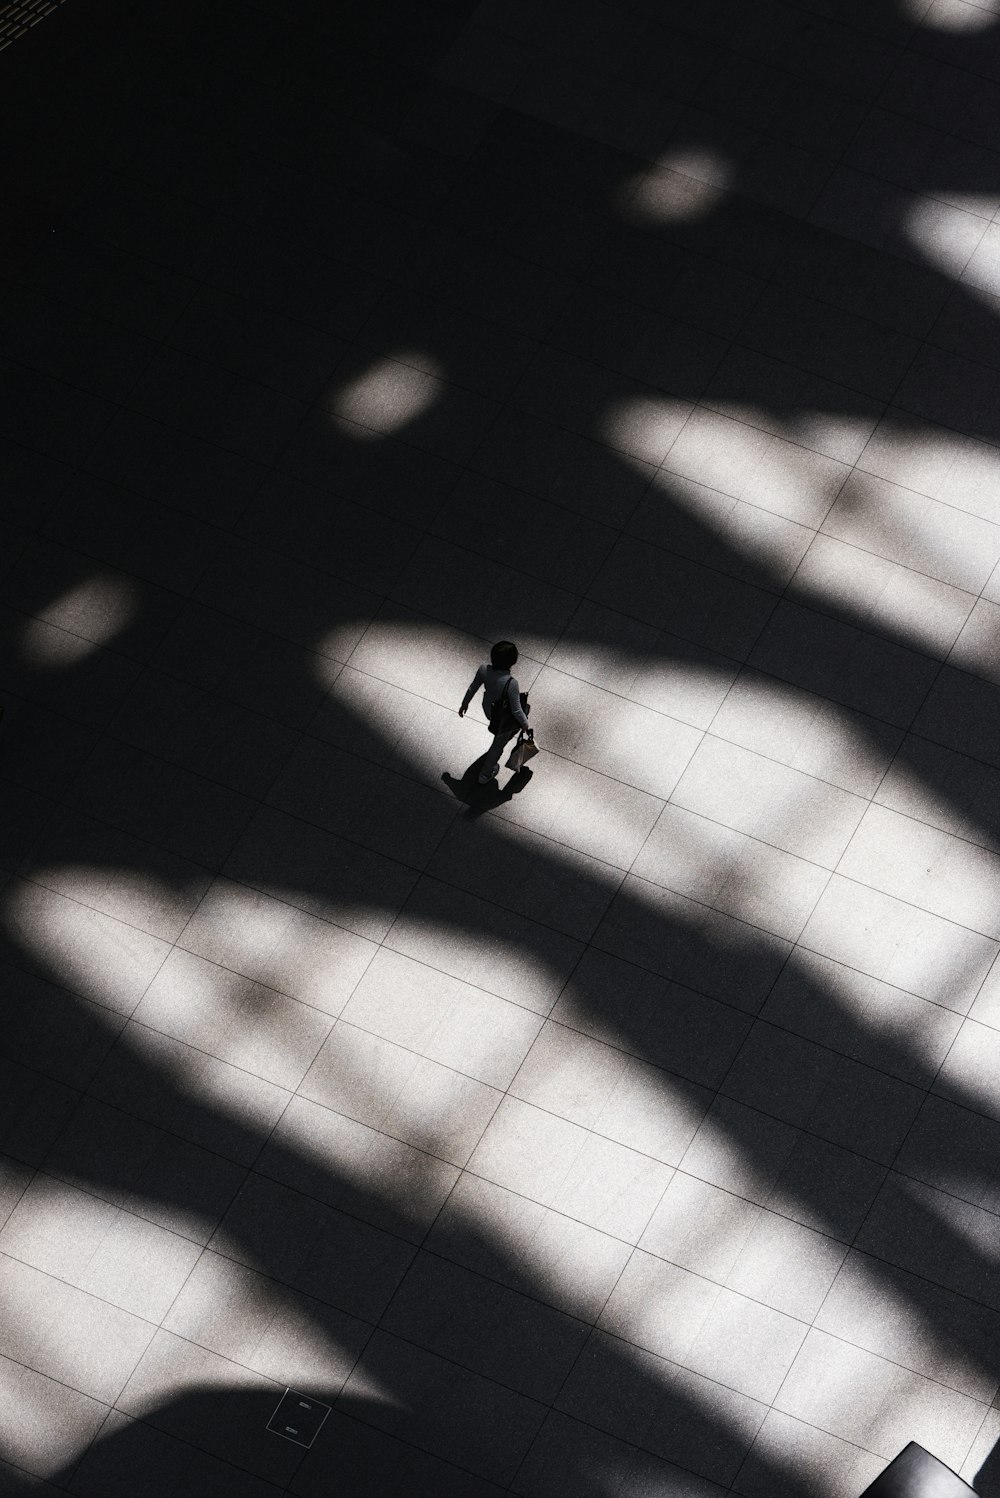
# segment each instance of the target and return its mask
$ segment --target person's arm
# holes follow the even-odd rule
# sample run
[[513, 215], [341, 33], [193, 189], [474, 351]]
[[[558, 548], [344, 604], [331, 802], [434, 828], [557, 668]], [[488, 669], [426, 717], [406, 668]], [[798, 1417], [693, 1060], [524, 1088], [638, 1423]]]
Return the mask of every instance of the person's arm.
[[459, 716], [464, 716], [471, 701], [477, 690], [485, 681], [486, 665], [481, 665], [478, 669], [466, 693], [459, 711]]
[[528, 720], [520, 704], [520, 693], [517, 681], [512, 675], [507, 683], [507, 704], [515, 720], [525, 732], [531, 734], [532, 730]]

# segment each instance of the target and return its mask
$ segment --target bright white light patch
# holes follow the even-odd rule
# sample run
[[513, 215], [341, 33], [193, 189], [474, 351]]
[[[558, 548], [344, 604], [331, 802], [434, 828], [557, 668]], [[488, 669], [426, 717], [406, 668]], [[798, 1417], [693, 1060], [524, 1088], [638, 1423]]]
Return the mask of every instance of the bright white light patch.
[[[479, 662], [488, 652], [488, 646], [457, 630], [416, 617], [401, 619], [378, 619], [370, 624], [350, 659], [350, 667], [411, 693], [419, 681], [421, 697], [440, 703], [454, 710]], [[338, 637], [334, 634], [322, 637], [317, 647], [326, 655], [333, 655]]]
[[[663, 465], [664, 470], [796, 521], [819, 524], [824, 509], [816, 495], [816, 448], [821, 444], [827, 454], [852, 460], [860, 454], [871, 427], [848, 418], [803, 415], [799, 420], [782, 421], [765, 409], [728, 404], [719, 407], [719, 417], [680, 401], [639, 398], [616, 402], [602, 421], [602, 435], [632, 458]], [[687, 507], [683, 491], [671, 494], [678, 507]]]
[[732, 164], [720, 154], [703, 148], [691, 148], [668, 153], [658, 160], [659, 168], [679, 173], [716, 187], [723, 188], [729, 184], [732, 174]]
[[975, 0], [974, 4], [966, 0], [934, 0], [929, 6], [926, 0], [902, 0], [901, 8], [908, 19], [915, 21], [925, 28], [948, 32], [976, 32], [985, 30], [995, 25], [1000, 11], [1000, 0]]
[[153, 877], [130, 870], [80, 864], [42, 869], [32, 872], [32, 878], [44, 887], [66, 895], [72, 900], [120, 920], [142, 926], [135, 918], [136, 909], [160, 903], [169, 890]]
[[611, 406], [601, 421], [601, 433], [608, 443], [637, 459], [658, 464], [663, 460], [690, 414], [692, 408], [688, 403], [669, 399], [655, 400], [641, 397], [617, 402]]
[[909, 427], [883, 420], [858, 463], [859, 469], [890, 480], [921, 495], [933, 494], [948, 504], [995, 524], [1000, 524], [1000, 450], [990, 444], [926, 423]]
[[[407, 425], [436, 402], [440, 394], [440, 370], [436, 365], [428, 372], [429, 359], [423, 355], [402, 351], [395, 356], [381, 359], [338, 391], [332, 401], [332, 410], [341, 431], [357, 440], [365, 441], [394, 432]], [[349, 428], [339, 423], [352, 423]]]
[[731, 164], [719, 155], [703, 150], [682, 150], [666, 154], [651, 168], [633, 177], [626, 186], [627, 216], [640, 221], [667, 223], [693, 220], [711, 213], [725, 195], [732, 173]]
[[119, 1013], [131, 1014], [140, 992], [168, 951], [167, 945], [108, 914], [33, 881], [13, 881], [6, 887], [0, 910], [0, 922], [13, 942], [29, 944], [56, 978], [69, 989]]
[[[58, 1478], [82, 1456], [101, 1423], [102, 1407], [78, 1395], [76, 1419], [55, 1417], [49, 1381], [16, 1364], [17, 1376], [5, 1376], [4, 1396], [0, 1404], [0, 1446], [4, 1460], [40, 1478]], [[53, 1325], [53, 1297], [44, 1293], [50, 1282], [47, 1277], [11, 1258], [6, 1262], [3, 1285], [3, 1302], [6, 1322], [16, 1328], [17, 1346], [33, 1350], [51, 1347], [55, 1340]], [[26, 1481], [21, 1491], [31, 1491]], [[66, 1378], [66, 1362], [60, 1368]]]
[[124, 628], [135, 612], [135, 590], [123, 580], [102, 576], [78, 584], [46, 609], [43, 618], [32, 619], [25, 626], [21, 639], [22, 650], [29, 664], [42, 669], [52, 669], [76, 663], [113, 639]]
[[961, 276], [989, 227], [996, 205], [996, 196], [964, 195], [961, 207], [927, 199], [917, 199], [902, 217], [902, 230], [926, 259], [953, 277]]

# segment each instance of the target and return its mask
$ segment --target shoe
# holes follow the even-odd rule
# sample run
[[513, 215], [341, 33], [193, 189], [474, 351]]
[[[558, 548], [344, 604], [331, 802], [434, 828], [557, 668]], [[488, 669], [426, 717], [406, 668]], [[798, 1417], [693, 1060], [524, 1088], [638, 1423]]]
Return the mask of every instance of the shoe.
[[499, 766], [495, 765], [490, 772], [480, 772], [478, 778], [478, 782], [483, 785], [487, 784], [498, 775]]

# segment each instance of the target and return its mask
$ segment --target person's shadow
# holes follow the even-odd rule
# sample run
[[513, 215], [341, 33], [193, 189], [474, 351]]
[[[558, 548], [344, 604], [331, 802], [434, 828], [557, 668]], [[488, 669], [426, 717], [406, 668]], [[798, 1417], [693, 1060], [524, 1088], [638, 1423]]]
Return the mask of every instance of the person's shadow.
[[482, 762], [481, 758], [473, 762], [460, 779], [445, 771], [441, 778], [455, 797], [467, 806], [467, 817], [476, 817], [509, 801], [527, 786], [532, 777], [532, 770], [526, 767], [514, 773], [501, 789], [496, 778], [484, 785], [478, 781], [479, 768]]

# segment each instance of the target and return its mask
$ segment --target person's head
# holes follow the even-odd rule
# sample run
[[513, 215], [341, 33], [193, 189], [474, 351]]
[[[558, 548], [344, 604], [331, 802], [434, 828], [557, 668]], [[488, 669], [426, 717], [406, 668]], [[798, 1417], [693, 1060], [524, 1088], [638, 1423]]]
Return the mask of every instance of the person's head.
[[518, 651], [516, 646], [512, 641], [502, 640], [493, 645], [490, 655], [492, 665], [495, 669], [504, 670], [510, 670], [518, 659]]

